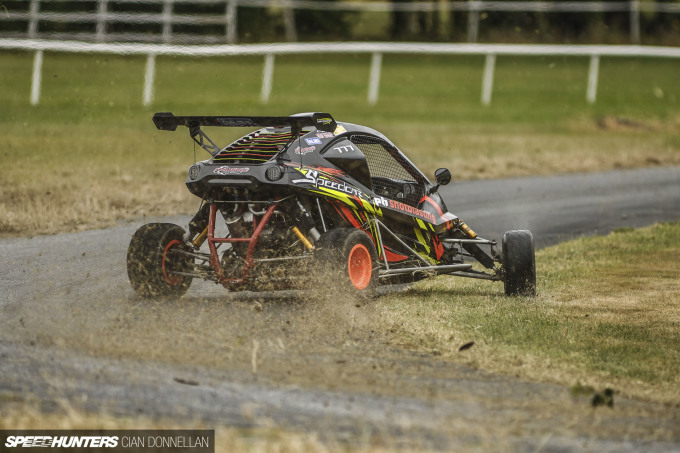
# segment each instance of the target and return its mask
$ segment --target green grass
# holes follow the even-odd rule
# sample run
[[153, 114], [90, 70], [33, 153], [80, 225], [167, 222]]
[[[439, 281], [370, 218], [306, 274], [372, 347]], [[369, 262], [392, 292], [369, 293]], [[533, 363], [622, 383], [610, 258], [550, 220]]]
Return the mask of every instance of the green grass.
[[58, 111], [60, 120], [109, 120], [112, 114], [123, 113], [120, 122], [137, 122], [137, 116], [160, 108], [179, 109], [200, 109], [209, 113], [229, 111], [245, 112], [317, 110], [323, 107], [342, 119], [404, 121], [419, 123], [488, 123], [507, 122], [535, 125], [559, 124], [583, 116], [630, 116], [638, 119], [677, 120], [680, 98], [680, 87], [676, 82], [680, 61], [670, 59], [602, 57], [597, 102], [591, 107], [585, 101], [588, 61], [586, 57], [521, 57], [501, 56], [497, 58], [492, 104], [488, 108], [480, 105], [481, 79], [485, 58], [478, 56], [384, 55], [379, 104], [368, 108], [366, 102], [370, 55], [305, 55], [281, 56], [276, 59], [272, 97], [268, 106], [259, 105], [263, 57], [186, 58], [158, 57], [154, 107], [146, 109], [141, 106], [145, 58], [94, 54], [90, 55], [46, 53], [44, 58], [42, 93], [39, 107], [28, 106], [33, 53], [4, 51], [0, 56], [2, 93], [0, 98], [9, 108], [3, 110], [0, 120], [5, 121]]
[[[384, 55], [379, 101], [372, 107], [366, 103], [370, 55], [299, 55], [276, 58], [272, 96], [267, 106], [259, 103], [263, 57], [185, 58], [158, 57], [156, 64], [155, 102], [149, 108], [141, 105], [145, 64], [145, 57], [44, 53], [40, 104], [29, 106], [32, 52], [0, 52], [0, 128], [0, 188], [6, 195], [0, 204], [0, 234], [45, 233], [95, 225], [147, 212], [190, 212], [196, 204], [183, 188], [184, 173], [193, 160], [193, 146], [184, 129], [174, 133], [156, 131], [150, 119], [155, 111], [172, 111], [178, 114], [267, 114], [282, 115], [303, 111], [329, 111], [338, 119], [372, 126], [390, 136], [428, 175], [442, 165], [451, 168], [456, 180], [680, 164], [680, 84], [675, 83], [680, 64], [677, 60], [602, 58], [597, 104], [588, 105], [585, 99], [588, 58], [530, 58], [498, 57], [492, 104], [486, 107], [479, 104], [484, 58], [473, 56]], [[226, 144], [243, 130], [218, 130], [219, 142]], [[208, 156], [199, 149], [199, 159]]]
[[[451, 359], [490, 370], [569, 385], [587, 385], [602, 389], [610, 387], [626, 395], [680, 404], [680, 394], [680, 288], [678, 256], [680, 252], [680, 223], [675, 222], [637, 230], [615, 232], [607, 236], [585, 238], [562, 244], [537, 252], [538, 298], [508, 298], [502, 295], [502, 285], [442, 277], [418, 284], [405, 293], [379, 300], [376, 314], [386, 323], [386, 329], [396, 329], [402, 344], [408, 347], [437, 353]], [[470, 350], [458, 351], [460, 346], [471, 341], [476, 343]]]

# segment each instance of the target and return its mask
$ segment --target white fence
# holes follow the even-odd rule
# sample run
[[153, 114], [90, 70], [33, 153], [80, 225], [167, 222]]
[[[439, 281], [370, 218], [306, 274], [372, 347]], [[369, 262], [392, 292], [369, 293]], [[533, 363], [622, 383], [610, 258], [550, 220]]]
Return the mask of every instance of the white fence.
[[31, 105], [38, 105], [40, 97], [42, 65], [44, 52], [104, 53], [123, 55], [147, 55], [142, 104], [148, 107], [153, 101], [156, 56], [224, 57], [242, 55], [264, 55], [264, 64], [260, 98], [261, 103], [267, 103], [271, 94], [275, 59], [278, 55], [301, 54], [372, 54], [369, 74], [367, 102], [373, 106], [378, 100], [383, 54], [486, 55], [482, 82], [481, 103], [487, 106], [491, 103], [496, 56], [518, 55], [535, 56], [578, 56], [590, 58], [586, 96], [587, 102], [594, 103], [596, 99], [600, 57], [639, 57], [680, 58], [680, 48], [651, 46], [562, 45], [465, 44], [421, 43], [295, 43], [239, 45], [217, 45], [211, 46], [127, 43], [116, 44], [14, 39], [0, 39], [0, 49], [35, 51], [30, 99]]
[[[5, 8], [0, 14], [0, 25], [5, 22], [25, 23], [25, 30], [9, 32], [0, 27], [0, 37], [39, 39], [73, 39], [103, 42], [124, 41], [178, 43], [237, 43], [237, 11], [238, 7], [257, 8], [274, 8], [280, 11], [285, 27], [285, 34], [288, 41], [297, 41], [294, 10], [389, 12], [397, 11], [410, 12], [436, 12], [444, 13], [452, 11], [468, 12], [467, 42], [478, 42], [481, 13], [490, 12], [588, 13], [619, 12], [628, 12], [630, 43], [640, 44], [641, 24], [641, 13], [680, 14], [680, 4], [637, 0], [613, 1], [485, 1], [478, 0], [450, 1], [443, 0], [402, 3], [379, 1], [269, 0], [68, 0], [72, 4], [82, 4], [85, 10], [78, 12], [60, 12], [44, 10], [44, 5], [67, 1], [63, 0], [25, 0], [26, 9], [18, 10]], [[47, 33], [42, 31], [42, 24], [57, 23], [77, 25], [88, 24], [93, 31], [68, 32], [64, 31]], [[176, 33], [175, 26], [188, 26], [198, 27], [216, 26], [225, 30], [221, 35]], [[116, 32], [109, 29], [117, 24], [134, 24], [156, 26], [159, 32], [146, 33]], [[176, 8], [187, 5], [203, 5], [223, 8], [224, 13], [177, 13]], [[115, 11], [113, 5], [130, 5], [139, 4], [158, 7], [156, 12]]]

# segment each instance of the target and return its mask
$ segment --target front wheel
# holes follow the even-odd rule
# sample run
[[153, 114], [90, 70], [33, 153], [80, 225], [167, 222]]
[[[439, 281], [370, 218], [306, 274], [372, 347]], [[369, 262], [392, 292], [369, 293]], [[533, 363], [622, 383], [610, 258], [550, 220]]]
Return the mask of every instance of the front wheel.
[[514, 230], [506, 232], [503, 236], [502, 245], [505, 295], [536, 296], [536, 272], [533, 234], [527, 230]]
[[183, 253], [187, 249], [183, 242], [184, 229], [176, 225], [167, 223], [152, 223], [141, 226], [132, 237], [127, 254], [127, 272], [132, 287], [139, 296], [145, 298], [168, 297], [179, 297], [186, 293], [192, 281], [192, 277], [182, 274], [190, 273], [193, 269], [193, 258]]
[[335, 274], [340, 273], [340, 280], [342, 285], [356, 295], [372, 295], [377, 285], [379, 273], [379, 268], [375, 246], [369, 236], [363, 230], [351, 228], [338, 228], [323, 234], [318, 241], [317, 259], [321, 265], [331, 272], [331, 279]]

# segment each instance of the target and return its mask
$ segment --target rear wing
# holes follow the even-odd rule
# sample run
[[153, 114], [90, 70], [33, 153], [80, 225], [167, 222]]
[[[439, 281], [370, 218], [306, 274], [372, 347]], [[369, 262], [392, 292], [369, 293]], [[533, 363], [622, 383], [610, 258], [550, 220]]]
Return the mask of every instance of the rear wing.
[[240, 127], [291, 127], [292, 136], [296, 138], [303, 127], [311, 126], [322, 132], [334, 132], [338, 125], [329, 113], [308, 113], [298, 114], [287, 117], [239, 116], [176, 116], [169, 112], [154, 113], [153, 122], [159, 130], [175, 131], [179, 125], [188, 127], [190, 136], [195, 142], [213, 156], [217, 155], [221, 151], [220, 147], [216, 144], [201, 130], [201, 126]]
[[250, 116], [176, 116], [169, 112], [160, 112], [153, 115], [153, 122], [159, 130], [175, 131], [178, 126], [185, 126], [191, 129], [203, 126], [240, 127], [282, 127], [289, 126], [295, 130], [300, 130], [306, 126], [314, 126], [318, 131], [332, 132], [336, 129], [337, 123], [329, 113], [310, 113], [298, 114], [286, 117]]

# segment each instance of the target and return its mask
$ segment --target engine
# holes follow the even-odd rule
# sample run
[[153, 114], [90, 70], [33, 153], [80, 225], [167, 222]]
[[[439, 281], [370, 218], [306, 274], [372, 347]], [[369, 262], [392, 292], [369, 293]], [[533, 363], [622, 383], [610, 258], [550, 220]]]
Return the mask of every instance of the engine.
[[[294, 224], [288, 213], [282, 210], [277, 210], [272, 213], [267, 224], [259, 236], [257, 246], [254, 251], [253, 258], [263, 258], [280, 257], [288, 255], [298, 249], [295, 245], [297, 239], [292, 231]], [[247, 238], [253, 235], [255, 227], [267, 210], [261, 207], [266, 205], [250, 203], [240, 203], [220, 210], [223, 216], [231, 238]], [[240, 258], [245, 260], [248, 248], [248, 242], [241, 242], [232, 244], [233, 252]]]

